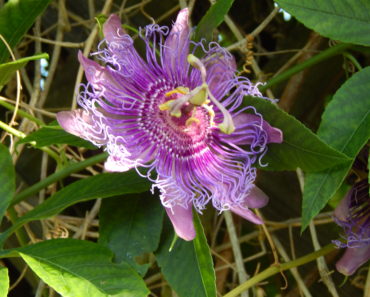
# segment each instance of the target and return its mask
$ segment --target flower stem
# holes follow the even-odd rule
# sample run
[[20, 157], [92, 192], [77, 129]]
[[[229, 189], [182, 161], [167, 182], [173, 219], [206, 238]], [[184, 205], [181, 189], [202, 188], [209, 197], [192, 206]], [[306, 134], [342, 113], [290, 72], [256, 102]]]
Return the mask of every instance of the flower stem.
[[303, 70], [316, 64], [333, 56], [338, 55], [344, 52], [352, 46], [351, 44], [341, 43], [336, 45], [325, 50], [309, 59], [301, 63], [296, 65], [277, 76], [271, 79], [265, 84], [259, 87], [260, 91], [263, 92], [275, 85], [279, 83], [288, 79], [295, 74]]
[[265, 279], [280, 272], [305, 264], [314, 260], [321, 256], [325, 255], [329, 253], [335, 249], [335, 245], [330, 244], [319, 250], [299, 258], [293, 261], [281, 264], [278, 266], [272, 266], [266, 269], [260, 273], [256, 275], [237, 287], [222, 297], [236, 297], [242, 292], [246, 290]]
[[359, 71], [363, 69], [359, 62], [358, 62], [354, 56], [348, 53], [344, 53], [344, 55], [347, 59], [353, 63], [353, 64], [357, 69]]
[[[21, 246], [25, 246], [27, 243], [28, 242], [26, 233], [25, 233], [24, 229], [17, 229], [15, 232], [15, 234], [17, 238], [20, 245]], [[13, 225], [14, 225], [15, 221], [17, 220], [18, 216], [14, 208], [13, 207], [9, 207], [7, 211], [8, 213], [9, 218]]]
[[100, 154], [80, 162], [72, 164], [58, 171], [37, 183], [33, 185], [16, 195], [11, 203], [11, 207], [16, 204], [30, 196], [36, 193], [40, 190], [68, 176], [73, 173], [80, 171], [88, 167], [105, 160], [109, 154], [106, 153], [102, 153]]
[[[21, 139], [25, 138], [27, 136], [24, 133], [12, 127], [1, 121], [0, 122], [0, 128], [1, 128], [7, 132]], [[57, 162], [58, 166], [60, 166], [61, 162], [59, 155], [54, 151], [51, 149], [47, 147], [41, 147], [39, 149], [45, 152]], [[29, 144], [33, 145], [32, 142]]]
[[[44, 122], [35, 117], [28, 113], [20, 109], [18, 109], [17, 114], [32, 121], [38, 125], [40, 126], [44, 126], [45, 125]], [[15, 106], [5, 101], [0, 99], [0, 105], [1, 105], [7, 109], [13, 111], [15, 110]]]
[[1, 128], [7, 132], [19, 138], [21, 138], [21, 139], [26, 137], [26, 135], [22, 132], [18, 130], [13, 128], [5, 123], [4, 122], [0, 121], [0, 128]]

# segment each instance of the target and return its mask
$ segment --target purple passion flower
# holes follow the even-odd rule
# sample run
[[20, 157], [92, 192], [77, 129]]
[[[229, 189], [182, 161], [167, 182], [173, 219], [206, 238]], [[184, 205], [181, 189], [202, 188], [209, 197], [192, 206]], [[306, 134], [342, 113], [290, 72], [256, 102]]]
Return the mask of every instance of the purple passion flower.
[[340, 203], [335, 210], [335, 220], [339, 226], [343, 228], [345, 235], [343, 241], [337, 240], [333, 242], [340, 248], [347, 248], [341, 259], [336, 264], [337, 270], [343, 274], [348, 275], [352, 275], [359, 267], [370, 259], [370, 208], [369, 185], [367, 179], [365, 179], [353, 185], [353, 187]]
[[[90, 141], [96, 145], [105, 147], [109, 155], [104, 167], [108, 171], [123, 172], [135, 167], [139, 173], [153, 182], [153, 188], [160, 189], [160, 198], [178, 236], [186, 240], [192, 240], [195, 236], [192, 214], [193, 206], [200, 213], [210, 201], [218, 211], [230, 210], [259, 225], [263, 221], [249, 209], [263, 207], [269, 199], [255, 184], [256, 170], [254, 166], [266, 153], [268, 143], [282, 143], [282, 133], [279, 129], [271, 127], [253, 107], [239, 108], [245, 95], [262, 96], [257, 88], [247, 78], [235, 76], [236, 64], [231, 54], [214, 42], [208, 44], [191, 42], [189, 38], [188, 9], [182, 9], [171, 29], [154, 24], [140, 30], [140, 36], [145, 48], [145, 58], [141, 57], [135, 49], [133, 40], [122, 28], [119, 18], [115, 15], [110, 16], [103, 28], [105, 39], [99, 44], [98, 51], [92, 54], [106, 66], [101, 65], [79, 54], [79, 60], [84, 68], [88, 83], [82, 87], [78, 102], [82, 109], [58, 113], [57, 117], [61, 126], [68, 132]], [[194, 57], [194, 51], [203, 52], [203, 58]], [[145, 173], [139, 171], [143, 166]]]

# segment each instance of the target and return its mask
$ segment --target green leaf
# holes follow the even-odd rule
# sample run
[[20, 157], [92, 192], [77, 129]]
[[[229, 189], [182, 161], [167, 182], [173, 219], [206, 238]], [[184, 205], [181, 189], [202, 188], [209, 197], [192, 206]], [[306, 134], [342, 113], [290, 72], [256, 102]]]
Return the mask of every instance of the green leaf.
[[[339, 151], [344, 153], [350, 157], [353, 161], [356, 156], [369, 139], [370, 131], [370, 67], [367, 67], [355, 74], [342, 85], [324, 111], [318, 133], [321, 138]], [[305, 185], [303, 198], [302, 229], [306, 228], [310, 221], [326, 204], [332, 196], [336, 193], [351, 167], [352, 162], [322, 172], [307, 174], [305, 180]]]
[[115, 261], [119, 263], [124, 260], [133, 266], [141, 275], [145, 275], [147, 269], [147, 265], [139, 265], [135, 260], [136, 257], [141, 256], [146, 253], [150, 253], [156, 250], [159, 243], [162, 226], [164, 209], [159, 200], [154, 197], [150, 194], [145, 193], [141, 195], [133, 195], [122, 197], [116, 197], [103, 201], [99, 215], [99, 228], [100, 234], [99, 239], [99, 243], [107, 246], [115, 253]]
[[49, 58], [48, 54], [45, 53], [32, 56], [19, 59], [18, 60], [2, 64], [0, 64], [0, 90], [5, 86], [10, 79], [11, 79], [15, 72], [23, 67], [30, 61], [42, 59], [42, 58], [47, 59]]
[[149, 292], [144, 282], [136, 272], [126, 263], [116, 264], [112, 262], [113, 253], [110, 250], [95, 243], [81, 240], [71, 239], [56, 239], [45, 241], [17, 249], [18, 253], [35, 273], [47, 284], [64, 297], [80, 297], [84, 296], [95, 297], [107, 297], [114, 296], [118, 297], [147, 296]]
[[98, 198], [105, 198], [119, 195], [137, 193], [143, 192], [148, 190], [150, 186], [150, 182], [146, 179], [142, 178], [133, 170], [125, 173], [109, 173], [101, 174], [77, 181], [67, 186], [53, 195], [44, 202], [18, 219], [10, 228], [0, 235], [0, 244], [2, 245], [4, 241], [10, 234], [29, 221], [44, 219], [50, 217], [59, 213], [66, 208], [79, 202], [86, 201]]
[[306, 26], [324, 36], [335, 40], [339, 40], [345, 42], [363, 45], [370, 45], [369, 33], [370, 29], [370, 1], [354, 1], [332, 0], [319, 1], [309, 0], [276, 0], [279, 6], [295, 17]]
[[298, 167], [307, 172], [311, 172], [323, 170], [334, 166], [338, 164], [349, 162], [350, 160], [347, 156], [337, 151], [318, 138], [315, 134], [296, 119], [285, 112], [267, 100], [256, 97], [247, 96], [242, 105], [255, 107], [258, 112], [262, 114], [264, 119], [271, 125], [280, 129], [283, 131], [283, 143], [279, 144], [272, 143], [268, 145], [268, 149], [267, 154], [263, 157], [262, 162], [269, 165], [262, 168], [269, 170], [294, 170]]
[[96, 164], [103, 161], [108, 157], [108, 153], [104, 152], [93, 156], [84, 160], [80, 162], [73, 162], [67, 165], [66, 166], [34, 184], [17, 194], [11, 202], [11, 206], [12, 206], [37, 193], [42, 189], [67, 177], [72, 174], [83, 170], [88, 167]]
[[[5, 39], [10, 46], [12, 48], [16, 46], [23, 36], [30, 28], [34, 22], [37, 17], [46, 9], [51, 0], [9, 0], [0, 10], [0, 33]], [[9, 56], [9, 52], [6, 47], [2, 41], [0, 41], [0, 63], [5, 62]]]
[[197, 236], [193, 241], [194, 247], [199, 269], [201, 276], [203, 285], [206, 291], [207, 297], [216, 297], [217, 295], [216, 283], [214, 267], [212, 258], [211, 254], [203, 228], [198, 214], [194, 211], [194, 223], [196, 231]]
[[7, 147], [0, 143], [0, 182], [1, 180], [0, 189], [0, 223], [12, 199], [15, 192], [15, 172], [11, 156]]
[[35, 142], [35, 147], [38, 148], [55, 144], [66, 144], [79, 147], [83, 147], [91, 149], [96, 149], [98, 148], [88, 141], [87, 141], [69, 133], [64, 130], [57, 124], [54, 124], [43, 127], [27, 136], [19, 141], [18, 144], [22, 143], [26, 143]]
[[199, 41], [202, 37], [209, 41], [213, 40], [212, 39], [212, 34], [213, 30], [219, 26], [224, 20], [225, 15], [226, 15], [233, 4], [234, 0], [224, 0], [220, 1], [216, 1], [210, 8], [204, 16], [200, 21], [195, 31], [195, 35], [194, 40]]
[[7, 297], [9, 288], [9, 281], [8, 270], [6, 267], [2, 266], [0, 266], [0, 297]]
[[[159, 248], [155, 254], [163, 275], [173, 289], [175, 290], [179, 297], [213, 297], [214, 286], [212, 283], [212, 276], [213, 271], [206, 272], [211, 264], [209, 262], [209, 256], [205, 256], [197, 255], [194, 241], [185, 241], [178, 238], [172, 250], [169, 251], [174, 235], [172, 226], [168, 219], [165, 219], [164, 229], [162, 233], [162, 239]], [[197, 247], [197, 251], [207, 252], [205, 248], [200, 246], [205, 242], [205, 238], [198, 239]], [[199, 236], [204, 237], [203, 232], [197, 233], [197, 237]], [[205, 264], [207, 267], [200, 267], [200, 264]], [[209, 288], [205, 287], [208, 285], [212, 286]]]

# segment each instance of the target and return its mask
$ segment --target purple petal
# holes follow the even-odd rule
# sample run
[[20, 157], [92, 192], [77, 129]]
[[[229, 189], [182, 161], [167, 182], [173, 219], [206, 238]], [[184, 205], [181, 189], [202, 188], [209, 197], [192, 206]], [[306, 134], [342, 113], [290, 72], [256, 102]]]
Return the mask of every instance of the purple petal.
[[255, 133], [252, 127], [260, 127], [262, 121], [262, 129], [266, 132], [267, 136], [267, 143], [282, 143], [283, 139], [283, 134], [281, 130], [277, 128], [271, 126], [267, 121], [263, 120], [257, 115], [244, 113], [241, 113], [236, 116], [233, 119], [235, 127], [235, 131], [229, 135], [224, 134], [220, 134], [221, 138], [232, 143], [240, 145], [247, 145], [252, 143], [255, 139]]
[[85, 71], [85, 75], [87, 79], [97, 90], [104, 89], [104, 86], [107, 85], [111, 87], [115, 87], [119, 89], [120, 87], [117, 83], [115, 79], [110, 74], [108, 69], [100, 65], [94, 61], [84, 57], [81, 51], [79, 51], [78, 56], [78, 58]]
[[120, 19], [117, 15], [113, 14], [112, 13], [103, 26], [103, 32], [105, 39], [109, 42], [113, 42], [118, 38], [122, 37], [126, 33], [123, 28], [122, 28]]
[[260, 189], [256, 186], [252, 186], [244, 200], [245, 207], [237, 206], [232, 206], [230, 210], [242, 217], [256, 224], [263, 224], [263, 223], [262, 219], [249, 209], [247, 208], [260, 208], [264, 206], [268, 203], [269, 199], [267, 195]]
[[[118, 16], [113, 14], [108, 19], [104, 24], [103, 31], [105, 38], [105, 46], [100, 46], [101, 54], [99, 58], [109, 65], [108, 67], [111, 71], [111, 76], [115, 76], [119, 83], [123, 77], [125, 80], [125, 86], [126, 88], [129, 84], [132, 88], [138, 81], [142, 82], [150, 77], [152, 69], [148, 68], [148, 66], [136, 51], [132, 39], [121, 26], [121, 22]], [[147, 46], [147, 51], [150, 51], [149, 42], [150, 41], [146, 40]]]
[[272, 126], [267, 123], [269, 122], [264, 121], [263, 123], [263, 127], [267, 133], [268, 135], [268, 143], [282, 143], [283, 141], [283, 132], [278, 128], [272, 127]]
[[90, 113], [82, 109], [78, 109], [73, 111], [63, 111], [57, 113], [57, 120], [60, 125], [63, 129], [69, 133], [79, 137], [90, 141], [97, 145], [101, 145], [106, 143], [105, 135], [103, 130], [97, 124], [92, 117]]
[[178, 13], [176, 21], [173, 25], [171, 30], [165, 42], [165, 53], [168, 53], [167, 50], [170, 50], [170, 52], [174, 53], [174, 51], [181, 50], [186, 47], [188, 49], [189, 41], [189, 35], [190, 31], [188, 17], [189, 19], [189, 13], [188, 8], [184, 8]]
[[189, 39], [190, 31], [188, 19], [189, 17], [189, 12], [187, 8], [180, 11], [174, 24], [164, 43], [163, 60], [164, 65], [170, 75], [184, 76], [186, 75], [181, 75], [181, 71], [185, 74], [188, 66], [187, 59], [189, 52], [189, 45], [190, 41]]
[[254, 212], [247, 208], [245, 208], [238, 206], [232, 206], [230, 209], [231, 211], [249, 221], [255, 224], [263, 224], [263, 222], [261, 218], [255, 214], [254, 213]]
[[349, 206], [350, 208], [350, 204], [351, 196], [353, 192], [353, 188], [352, 187], [343, 199], [342, 199], [335, 209], [334, 214], [334, 216], [338, 219], [342, 221], [346, 221], [348, 217], [350, 211]]
[[247, 207], [254, 208], [259, 208], [263, 207], [268, 203], [269, 199], [269, 198], [261, 189], [256, 186], [253, 186], [250, 190], [248, 194], [245, 199], [245, 203]]
[[104, 167], [106, 171], [111, 172], [125, 172], [133, 168], [134, 166], [133, 162], [130, 162], [126, 160], [122, 160], [116, 157], [110, 156], [109, 156], [107, 160], [104, 164]]
[[340, 260], [336, 263], [336, 267], [339, 272], [345, 275], [350, 275], [354, 274], [359, 267], [370, 259], [370, 244], [365, 246], [354, 248], [347, 248], [344, 254]]
[[224, 97], [226, 89], [225, 84], [233, 78], [236, 70], [236, 63], [234, 57], [229, 55], [225, 55], [221, 50], [219, 54], [214, 53], [208, 55], [201, 60], [205, 64], [207, 75], [207, 82], [211, 92], [214, 96], [219, 97]]
[[57, 120], [60, 125], [63, 129], [69, 133], [77, 136], [83, 138], [83, 132], [85, 131], [81, 131], [77, 122], [79, 120], [76, 118], [81, 118], [83, 122], [85, 118], [89, 118], [88, 114], [85, 110], [79, 109], [72, 111], [66, 111], [58, 112], [57, 115]]
[[[262, 126], [263, 130], [267, 132], [268, 138], [267, 143], [282, 143], [283, 139], [283, 135], [281, 130], [277, 128], [271, 126], [267, 121], [263, 120], [262, 121]], [[260, 117], [256, 115], [253, 114], [241, 113], [234, 118], [234, 122], [236, 126], [242, 128], [244, 124], [248, 124], [252, 122], [260, 122]]]
[[176, 233], [179, 237], [187, 241], [193, 240], [195, 238], [196, 234], [193, 222], [192, 206], [188, 206], [187, 208], [177, 205], [176, 205], [171, 208], [165, 207], [166, 212], [172, 223]]

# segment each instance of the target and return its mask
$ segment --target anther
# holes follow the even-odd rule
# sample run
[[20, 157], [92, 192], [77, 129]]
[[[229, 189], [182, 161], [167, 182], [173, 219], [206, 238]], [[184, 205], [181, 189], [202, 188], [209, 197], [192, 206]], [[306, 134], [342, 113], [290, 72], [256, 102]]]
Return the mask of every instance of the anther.
[[201, 123], [200, 122], [200, 120], [194, 117], [190, 117], [190, 118], [186, 120], [185, 125], [188, 126], [189, 126], [194, 123], [197, 124]]
[[170, 91], [166, 93], [165, 94], [166, 97], [168, 97], [174, 94], [180, 94], [185, 95], [189, 93], [189, 88], [185, 87], [181, 87], [182, 86], [175, 88], [176, 89]]
[[[194, 106], [199, 106], [203, 105], [206, 101], [208, 96], [207, 94], [208, 92], [208, 88], [206, 84], [203, 84], [194, 89], [189, 93], [180, 97], [175, 100], [170, 100], [161, 105], [165, 105], [164, 107], [168, 109], [170, 110], [170, 115], [178, 118], [182, 116], [181, 110], [185, 103], [189, 102], [190, 103]], [[168, 108], [166, 104], [168, 102]]]
[[235, 127], [231, 115], [227, 109], [209, 92], [209, 97], [211, 100], [218, 108], [222, 113], [224, 118], [222, 123], [218, 125], [218, 127], [221, 131], [222, 132], [226, 134], [230, 134], [234, 132], [235, 131]]
[[159, 105], [159, 109], [162, 111], [169, 110], [171, 106], [171, 104], [176, 100], [169, 100], [164, 103]]
[[[210, 91], [209, 87], [206, 82], [206, 68], [200, 59], [189, 53], [187, 60], [189, 64], [200, 71], [202, 80], [202, 84], [189, 92], [189, 89], [184, 87], [179, 87], [166, 93], [165, 96], [168, 97], [174, 94], [180, 94], [184, 95], [176, 99], [167, 101], [159, 106], [159, 110], [169, 110], [171, 116], [179, 118], [182, 114], [181, 110], [185, 103], [190, 103], [195, 109], [198, 105], [204, 107], [208, 112], [210, 116], [210, 125], [213, 126], [215, 125], [213, 121], [215, 116], [212, 106], [208, 104], [211, 102], [220, 110], [223, 115], [223, 122], [217, 125], [220, 131], [226, 134], [230, 134], [234, 132], [235, 128], [231, 114], [213, 95]], [[195, 122], [195, 123], [199, 123], [198, 119], [194, 117], [190, 117], [186, 122], [186, 126], [188, 126]]]

